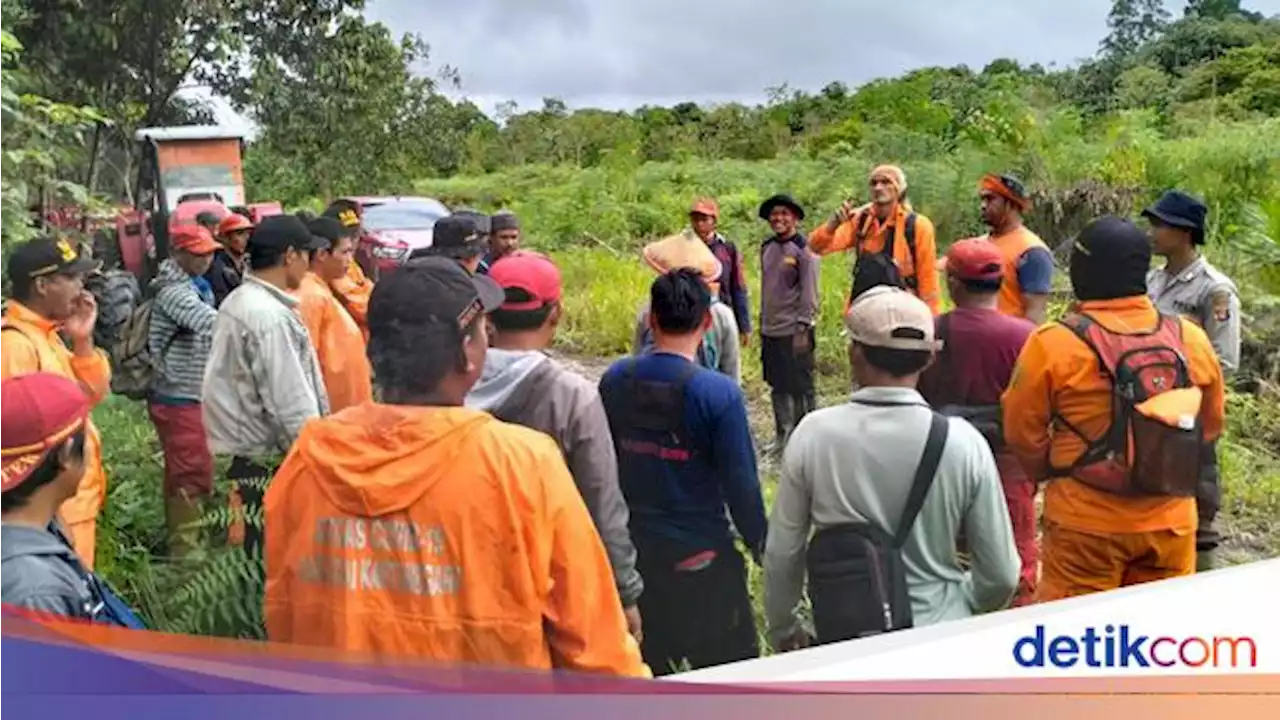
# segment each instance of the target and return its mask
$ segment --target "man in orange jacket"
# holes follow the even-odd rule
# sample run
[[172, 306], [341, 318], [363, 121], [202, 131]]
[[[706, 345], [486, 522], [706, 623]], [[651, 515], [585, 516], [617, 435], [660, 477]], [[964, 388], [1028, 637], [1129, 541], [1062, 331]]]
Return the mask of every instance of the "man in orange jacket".
[[926, 303], [936, 316], [940, 310], [940, 300], [935, 229], [929, 218], [913, 210], [906, 198], [907, 180], [901, 168], [891, 165], [880, 165], [873, 170], [868, 178], [873, 202], [856, 208], [851, 200], [845, 201], [827, 223], [815, 229], [808, 239], [808, 249], [821, 256], [852, 249], [855, 254], [855, 275], [858, 262], [867, 256], [881, 254], [896, 265], [906, 288]]
[[1000, 251], [1003, 258], [1004, 277], [998, 297], [998, 309], [1004, 314], [1027, 319], [1037, 325], [1045, 322], [1048, 297], [1052, 287], [1054, 264], [1052, 253], [1041, 239], [1024, 225], [1022, 216], [1032, 205], [1023, 184], [1014, 176], [989, 174], [980, 180], [979, 193], [983, 220], [991, 229], [987, 237]]
[[606, 552], [556, 443], [549, 437], [463, 406], [466, 395], [482, 373], [487, 347], [486, 315], [503, 304], [504, 292], [487, 276], [471, 276], [452, 259], [420, 258], [379, 282], [370, 302], [370, 356], [383, 398], [307, 424], [266, 495], [266, 628], [271, 640], [386, 656], [413, 656], [444, 662], [541, 669], [557, 668], [621, 675], [648, 676], [636, 642], [628, 630]]
[[[360, 265], [355, 261], [353, 252], [352, 258], [347, 264], [344, 274], [328, 282], [339, 300], [359, 327], [366, 340], [368, 339], [367, 315], [369, 300], [374, 284], [365, 274]], [[358, 206], [336, 203], [323, 215], [339, 222], [344, 236], [352, 238], [354, 247], [358, 245], [361, 232], [361, 220], [357, 210]]]
[[339, 222], [329, 217], [318, 217], [309, 224], [310, 233], [330, 244], [327, 249], [312, 250], [310, 268], [297, 293], [300, 301], [298, 309], [316, 352], [329, 399], [330, 411], [335, 412], [372, 399], [371, 369], [366, 354], [366, 343], [360, 328], [338, 299], [330, 284], [345, 275], [354, 251], [354, 241], [350, 235], [344, 234]]
[[[6, 263], [13, 294], [5, 311], [0, 336], [0, 377], [5, 379], [34, 372], [52, 373], [77, 381], [95, 406], [110, 391], [111, 367], [106, 354], [94, 346], [93, 333], [97, 317], [97, 305], [92, 295], [84, 289], [84, 276], [98, 267], [96, 262], [80, 255], [75, 245], [62, 238], [40, 237], [14, 248]], [[86, 421], [85, 470], [76, 495], [63, 503], [59, 512], [76, 552], [87, 568], [93, 569], [95, 553], [96, 519], [106, 497], [106, 479], [102, 463], [101, 440], [91, 419]], [[64, 332], [71, 344], [70, 350], [59, 334]]]
[[[1064, 321], [1040, 326], [1024, 347], [1002, 400], [1005, 440], [1036, 480], [1050, 480], [1045, 492], [1042, 573], [1035, 600], [1052, 600], [1193, 573], [1195, 565], [1196, 500], [1201, 442], [1214, 440], [1221, 432], [1224, 415], [1224, 382], [1214, 350], [1203, 330], [1191, 320], [1159, 315], [1145, 292], [1151, 252], [1146, 235], [1129, 221], [1108, 217], [1090, 223], [1076, 240], [1069, 269], [1077, 306]], [[1115, 393], [1113, 378], [1119, 376], [1136, 398], [1131, 404]], [[1185, 365], [1185, 375], [1171, 371]]]

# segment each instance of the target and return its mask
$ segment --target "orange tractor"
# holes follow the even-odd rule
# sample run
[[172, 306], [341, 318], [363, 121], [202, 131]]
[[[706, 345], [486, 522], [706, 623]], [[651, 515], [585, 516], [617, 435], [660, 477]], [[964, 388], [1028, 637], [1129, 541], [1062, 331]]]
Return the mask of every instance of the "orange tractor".
[[241, 155], [243, 136], [239, 131], [216, 126], [181, 126], [140, 129], [135, 136], [140, 145], [141, 155], [135, 193], [136, 207], [122, 211], [115, 221], [116, 241], [96, 250], [107, 267], [122, 266], [144, 283], [152, 274], [159, 261], [168, 255], [168, 238], [171, 227], [196, 223], [199, 215], [210, 213], [219, 221], [235, 208], [257, 223], [262, 217], [283, 213], [280, 203], [260, 203], [245, 205]]

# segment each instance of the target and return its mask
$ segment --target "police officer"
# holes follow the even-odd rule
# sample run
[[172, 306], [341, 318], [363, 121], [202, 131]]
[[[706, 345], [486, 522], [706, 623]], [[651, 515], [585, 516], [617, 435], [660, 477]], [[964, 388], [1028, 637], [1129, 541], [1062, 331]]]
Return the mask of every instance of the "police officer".
[[[1141, 214], [1151, 222], [1154, 253], [1167, 259], [1164, 267], [1152, 270], [1148, 277], [1148, 292], [1160, 312], [1187, 316], [1202, 326], [1211, 340], [1225, 375], [1229, 376], [1238, 367], [1240, 352], [1240, 303], [1236, 286], [1228, 277], [1212, 266], [1198, 249], [1205, 243], [1205, 222], [1208, 208], [1201, 201], [1179, 190], [1171, 190]], [[1198, 572], [1213, 569], [1213, 556], [1220, 539], [1214, 525], [1221, 494], [1215, 443], [1205, 448], [1197, 497], [1199, 520], [1196, 542]]]

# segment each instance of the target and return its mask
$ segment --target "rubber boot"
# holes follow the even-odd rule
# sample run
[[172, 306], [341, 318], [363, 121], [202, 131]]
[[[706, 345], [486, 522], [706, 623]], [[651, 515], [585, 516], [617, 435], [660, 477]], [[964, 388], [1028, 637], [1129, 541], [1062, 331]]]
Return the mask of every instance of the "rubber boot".
[[1212, 571], [1216, 565], [1215, 559], [1216, 549], [1198, 549], [1196, 552], [1196, 573]]
[[174, 561], [180, 562], [187, 559], [199, 546], [201, 531], [198, 523], [204, 514], [202, 504], [198, 498], [192, 498], [183, 493], [166, 499], [166, 522], [168, 533], [168, 549], [170, 558]]
[[793, 402], [796, 409], [795, 413], [795, 424], [798, 425], [801, 420], [810, 412], [816, 409], [816, 397], [814, 393], [798, 394], [793, 396]]
[[770, 394], [775, 423], [775, 440], [769, 451], [775, 454], [781, 454], [794, 427], [796, 420], [795, 416], [796, 410], [794, 397], [786, 393], [775, 391]]

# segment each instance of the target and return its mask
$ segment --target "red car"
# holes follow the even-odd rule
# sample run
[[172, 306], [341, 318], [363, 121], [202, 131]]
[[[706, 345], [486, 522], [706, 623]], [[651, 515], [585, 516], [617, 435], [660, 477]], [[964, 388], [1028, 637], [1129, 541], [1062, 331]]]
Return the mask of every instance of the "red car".
[[404, 196], [387, 196], [383, 197], [351, 197], [335, 200], [325, 212], [331, 214], [345, 208], [355, 209], [361, 221], [362, 233], [356, 253], [357, 260], [368, 276], [375, 277], [382, 271], [394, 269], [404, 262], [414, 250], [431, 247], [433, 227], [436, 221], [451, 214], [446, 206], [433, 198]]

